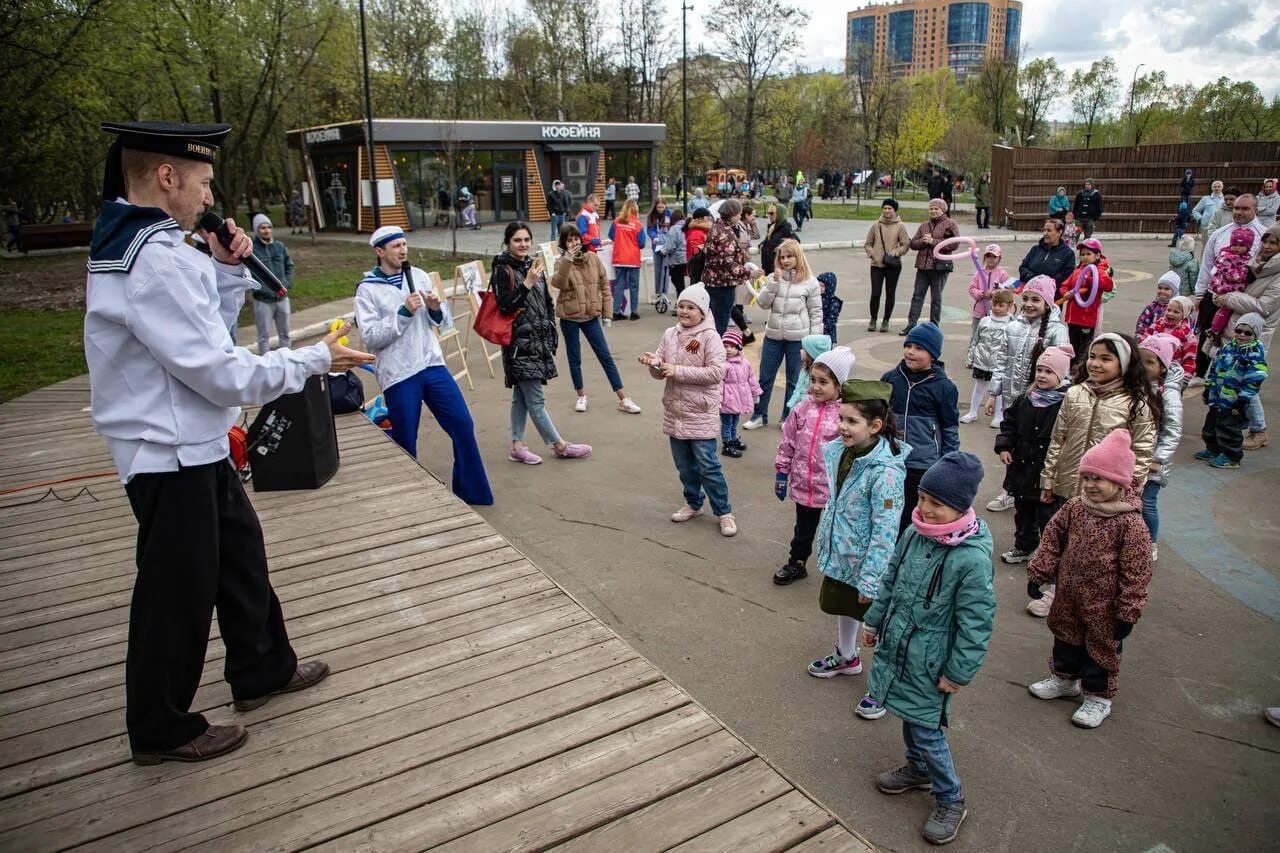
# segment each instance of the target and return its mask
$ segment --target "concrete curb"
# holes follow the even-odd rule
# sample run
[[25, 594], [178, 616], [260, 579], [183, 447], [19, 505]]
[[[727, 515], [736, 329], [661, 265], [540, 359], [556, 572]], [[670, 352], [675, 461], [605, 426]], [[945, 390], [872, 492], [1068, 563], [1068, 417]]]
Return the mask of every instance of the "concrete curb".
[[[336, 318], [352, 321], [354, 320], [354, 311], [336, 314], [330, 319], [313, 323], [296, 330], [291, 330], [291, 341], [303, 340], [322, 337], [328, 333], [331, 322]], [[269, 339], [268, 347], [274, 348], [279, 345], [280, 340], [278, 335], [274, 335]], [[256, 354], [260, 354], [256, 342], [246, 344], [244, 348]], [[313, 306], [319, 308], [324, 306]]]

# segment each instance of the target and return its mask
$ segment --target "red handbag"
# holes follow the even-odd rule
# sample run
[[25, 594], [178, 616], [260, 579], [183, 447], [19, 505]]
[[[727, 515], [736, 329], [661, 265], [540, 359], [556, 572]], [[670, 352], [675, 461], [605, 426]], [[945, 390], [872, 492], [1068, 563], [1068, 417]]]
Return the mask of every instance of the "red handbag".
[[474, 331], [485, 340], [501, 346], [510, 346], [513, 338], [513, 323], [518, 313], [506, 314], [500, 311], [495, 293], [492, 288], [480, 294], [480, 306], [476, 314], [473, 324]]

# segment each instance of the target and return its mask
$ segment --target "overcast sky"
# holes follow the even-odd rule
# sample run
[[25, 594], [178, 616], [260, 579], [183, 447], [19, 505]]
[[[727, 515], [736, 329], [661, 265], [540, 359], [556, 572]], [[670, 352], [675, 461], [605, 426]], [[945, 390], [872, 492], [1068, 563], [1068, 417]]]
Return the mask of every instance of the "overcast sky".
[[[1163, 69], [1173, 83], [1189, 82], [1199, 86], [1223, 76], [1251, 80], [1269, 96], [1280, 94], [1280, 15], [1275, 3], [1221, 0], [1023, 0], [1022, 42], [1029, 47], [1029, 58], [1052, 55], [1065, 69], [1087, 68], [1091, 61], [1108, 54], [1115, 58], [1125, 91], [1139, 63], [1145, 64], [1140, 73]], [[801, 62], [810, 69], [844, 70], [846, 12], [870, 5], [864, 0], [787, 0], [811, 13]], [[699, 20], [714, 6], [714, 0], [692, 0], [695, 10], [689, 14], [691, 46], [707, 40]], [[678, 22], [680, 0], [666, 0], [672, 10]]]

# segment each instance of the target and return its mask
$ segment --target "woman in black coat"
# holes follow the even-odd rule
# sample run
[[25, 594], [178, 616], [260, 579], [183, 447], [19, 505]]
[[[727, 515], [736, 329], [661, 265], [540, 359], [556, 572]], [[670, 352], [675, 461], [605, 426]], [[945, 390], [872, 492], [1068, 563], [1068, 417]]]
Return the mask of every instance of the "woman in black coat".
[[778, 205], [770, 204], [767, 208], [768, 224], [765, 239], [760, 245], [761, 267], [766, 274], [772, 274], [774, 270], [776, 251], [783, 241], [787, 239], [797, 239], [785, 213], [779, 213]]
[[510, 460], [532, 465], [540, 464], [543, 459], [528, 449], [524, 441], [526, 423], [531, 417], [543, 441], [552, 447], [557, 458], [582, 458], [592, 453], [589, 445], [568, 443], [558, 433], [547, 411], [543, 386], [557, 375], [555, 361], [558, 339], [553, 302], [546, 283], [541, 259], [532, 258], [532, 231], [527, 223], [516, 221], [507, 226], [504, 235], [505, 251], [493, 258], [489, 285], [496, 298], [499, 311], [506, 315], [514, 314], [511, 344], [503, 347], [502, 356], [505, 385], [512, 388]]
[[1049, 275], [1059, 287], [1069, 278], [1076, 265], [1075, 253], [1063, 240], [1064, 224], [1056, 218], [1047, 218], [1043, 226], [1043, 235], [1041, 240], [1029, 250], [1019, 267], [1019, 280], [1024, 284], [1039, 274]]

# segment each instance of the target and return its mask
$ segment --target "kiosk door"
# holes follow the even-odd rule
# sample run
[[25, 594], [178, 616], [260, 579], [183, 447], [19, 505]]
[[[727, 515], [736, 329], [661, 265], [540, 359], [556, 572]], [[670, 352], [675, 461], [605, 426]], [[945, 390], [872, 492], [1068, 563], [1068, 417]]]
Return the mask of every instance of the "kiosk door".
[[523, 168], [519, 166], [506, 164], [499, 164], [494, 167], [495, 177], [495, 213], [499, 221], [527, 218], [525, 175]]

